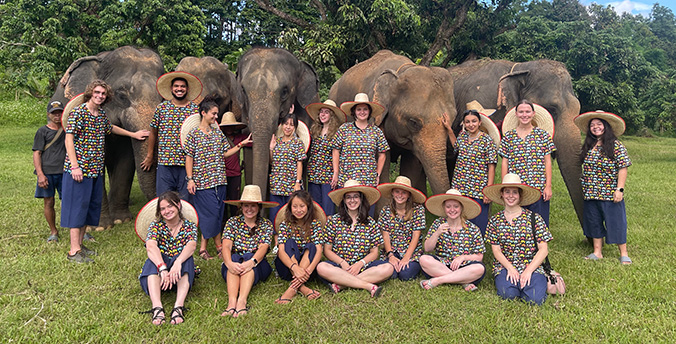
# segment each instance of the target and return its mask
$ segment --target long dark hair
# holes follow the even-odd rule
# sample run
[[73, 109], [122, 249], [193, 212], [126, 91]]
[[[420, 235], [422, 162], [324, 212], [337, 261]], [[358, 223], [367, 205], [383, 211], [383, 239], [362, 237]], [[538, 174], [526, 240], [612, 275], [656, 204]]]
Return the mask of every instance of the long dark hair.
[[182, 212], [181, 201], [180, 197], [178, 193], [174, 191], [166, 191], [158, 197], [156, 211], [156, 220], [164, 220], [161, 214], [160, 205], [161, 201], [166, 201], [172, 206], [176, 207], [178, 210], [179, 219], [183, 220], [185, 219]]
[[292, 119], [293, 121], [294, 128], [297, 129], [298, 127], [298, 119], [295, 113], [289, 113], [282, 116], [280, 117], [279, 122], [278, 124], [282, 124], [286, 123], [289, 119]]
[[[312, 234], [312, 222], [315, 218], [315, 215], [313, 203], [311, 195], [306, 190], [297, 190], [290, 194], [285, 213], [285, 221], [295, 230], [300, 230], [300, 233], [307, 242]], [[307, 207], [307, 211], [305, 215], [302, 219], [297, 219], [292, 212], [292, 202], [294, 198], [300, 199]]]
[[[255, 235], [257, 231], [260, 224], [263, 218], [262, 218], [260, 210], [261, 210], [261, 204], [257, 203], [247, 203], [245, 204], [254, 204], [257, 206], [258, 210], [256, 217], [255, 224], [249, 231], [249, 235]], [[238, 215], [242, 215], [244, 218], [242, 208], [243, 207], [245, 203], [244, 203], [242, 203], [239, 208], [238, 213]]]
[[481, 123], [482, 119], [478, 111], [474, 110], [466, 110], [462, 115], [462, 120], [464, 123], [465, 118], [470, 115], [476, 116]]
[[[587, 134], [580, 153], [580, 163], [583, 163], [589, 151], [595, 147], [596, 143], [600, 140], [600, 149], [601, 153], [611, 160], [615, 160], [614, 149], [615, 142], [617, 139], [612, 129], [612, 128], [606, 120], [599, 118], [594, 118], [587, 124]], [[598, 137], [591, 133], [590, 127], [593, 119], [598, 119], [604, 125], [604, 131], [602, 135]]]
[[368, 119], [372, 118], [373, 117], [372, 112], [373, 114], [373, 109], [370, 104], [366, 103], [361, 103], [354, 105], [350, 110], [350, 112], [352, 116], [356, 121], [356, 117], [355, 110], [356, 112], [356, 107], [363, 104], [367, 106], [369, 110], [369, 115]]
[[[362, 192], [358, 192], [361, 202], [358, 210], [357, 222], [363, 224], [367, 224], [368, 222], [369, 211], [370, 205], [364, 194]], [[352, 224], [352, 218], [349, 216], [348, 211], [344, 198], [347, 193], [345, 193], [338, 207], [338, 213], [342, 221], [346, 223], [351, 226]]]
[[200, 118], [202, 118], [202, 112], [206, 113], [210, 110], [215, 107], [218, 108], [218, 104], [217, 103], [211, 95], [208, 95], [210, 96], [206, 96], [200, 103], [199, 106], [199, 110]]

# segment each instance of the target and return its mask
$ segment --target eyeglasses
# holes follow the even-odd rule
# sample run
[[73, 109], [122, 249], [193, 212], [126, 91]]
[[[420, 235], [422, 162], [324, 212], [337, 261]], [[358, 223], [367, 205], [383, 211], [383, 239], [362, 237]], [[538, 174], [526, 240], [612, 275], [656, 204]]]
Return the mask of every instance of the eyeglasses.
[[347, 200], [353, 200], [360, 199], [360, 195], [346, 195], [345, 198]]

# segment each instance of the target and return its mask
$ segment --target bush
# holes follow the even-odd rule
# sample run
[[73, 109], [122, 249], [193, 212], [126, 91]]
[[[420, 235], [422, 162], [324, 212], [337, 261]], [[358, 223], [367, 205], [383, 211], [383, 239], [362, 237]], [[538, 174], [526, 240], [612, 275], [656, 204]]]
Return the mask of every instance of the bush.
[[38, 127], [47, 124], [46, 109], [48, 99], [38, 99], [31, 97], [20, 97], [19, 100], [7, 100], [3, 97], [0, 101], [0, 126], [4, 126], [8, 125], [26, 127]]

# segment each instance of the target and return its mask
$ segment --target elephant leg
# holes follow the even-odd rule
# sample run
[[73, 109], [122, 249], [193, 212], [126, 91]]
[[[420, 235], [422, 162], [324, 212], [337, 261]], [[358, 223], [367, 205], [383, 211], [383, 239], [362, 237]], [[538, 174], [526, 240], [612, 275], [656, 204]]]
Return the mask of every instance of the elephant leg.
[[[387, 151], [385, 157], [385, 162], [379, 179], [378, 184], [386, 183], [390, 183], [390, 171], [391, 155], [391, 151]], [[381, 197], [376, 204], [375, 214], [374, 214], [373, 218], [377, 220], [381, 209], [390, 202], [388, 198]]]
[[243, 156], [244, 171], [245, 181], [245, 185], [251, 185], [253, 181], [253, 167], [254, 169], [253, 162], [253, 149], [249, 147], [244, 147], [243, 150], [244, 151]]
[[452, 180], [457, 157], [454, 151], [454, 149], [451, 143], [447, 140], [446, 166], [449, 180], [449, 185], [452, 185]]
[[582, 224], [583, 218], [583, 197], [580, 179], [581, 175], [581, 165], [579, 161], [579, 154], [581, 147], [579, 131], [573, 131], [578, 128], [557, 129], [554, 139], [555, 145], [557, 147], [556, 158], [562, 176], [567, 188], [580, 224]]
[[115, 135], [111, 135], [106, 142], [106, 162], [108, 173], [110, 189], [108, 193], [109, 211], [110, 217], [115, 225], [132, 220], [132, 215], [129, 209], [129, 200], [131, 188], [134, 179], [135, 165], [133, 157], [133, 151], [131, 143], [131, 139]]
[[104, 179], [103, 180], [103, 192], [101, 210], [101, 215], [98, 226], [94, 229], [97, 231], [100, 231], [112, 228], [113, 226], [113, 222], [110, 216], [110, 206], [108, 198], [108, 194], [107, 190], [108, 188], [106, 185], [106, 175], [105, 173], [100, 177]]
[[405, 151], [401, 154], [400, 175], [408, 177], [411, 181], [413, 187], [421, 191], [427, 196], [427, 180], [425, 171], [421, 162], [412, 152]]

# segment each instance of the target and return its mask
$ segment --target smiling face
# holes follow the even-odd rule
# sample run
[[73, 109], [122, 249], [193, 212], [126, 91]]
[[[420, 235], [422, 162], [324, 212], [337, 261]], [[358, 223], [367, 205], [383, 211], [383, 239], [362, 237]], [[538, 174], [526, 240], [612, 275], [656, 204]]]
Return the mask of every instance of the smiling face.
[[282, 125], [282, 129], [284, 137], [288, 137], [292, 136], [295, 130], [294, 122], [293, 118], [288, 118]]
[[361, 204], [361, 199], [360, 192], [349, 192], [344, 195], [344, 201], [346, 206], [348, 210], [353, 211], [354, 211], [358, 210]]
[[319, 112], [319, 120], [321, 124], [325, 124], [329, 121], [332, 114], [332, 112], [330, 109], [326, 108], [321, 108]]
[[172, 94], [176, 100], [183, 100], [187, 95], [188, 90], [188, 86], [186, 81], [181, 79], [177, 79], [172, 82], [171, 89]]
[[520, 189], [515, 187], [506, 187], [501, 190], [501, 196], [505, 204], [505, 206], [518, 206], [520, 202], [521, 195], [520, 194]]
[[258, 204], [256, 203], [243, 203], [241, 207], [243, 216], [248, 220], [255, 220], [257, 216], [260, 209]]
[[355, 118], [360, 121], [367, 121], [370, 115], [370, 110], [368, 105], [366, 104], [359, 104], [354, 107]]
[[459, 218], [461, 216], [463, 208], [461, 203], [455, 200], [446, 200], [443, 205], [445, 213], [448, 219], [455, 220]]
[[207, 123], [205, 124], [211, 125], [215, 123], [217, 119], [219, 110], [218, 107], [213, 107], [206, 112], [202, 111], [201, 116], [202, 114], [202, 122]]
[[516, 109], [516, 116], [518, 119], [520, 124], [523, 125], [530, 125], [534, 116], [534, 112], [532, 107], [528, 104], [519, 104]]
[[95, 105], [100, 106], [104, 103], [107, 97], [107, 93], [106, 89], [102, 86], [96, 86], [93, 90], [91, 99], [90, 99]]
[[589, 126], [589, 130], [591, 134], [593, 134], [596, 138], [600, 137], [604, 134], [605, 130], [604, 124], [598, 119], [592, 119], [590, 122]]
[[392, 197], [396, 204], [406, 204], [406, 203], [411, 196], [411, 193], [403, 189], [398, 188], [394, 188], [391, 193]]
[[294, 217], [299, 220], [303, 219], [307, 214], [308, 212], [308, 205], [299, 197], [294, 197], [291, 201], [291, 211]]
[[479, 116], [473, 113], [470, 113], [464, 117], [463, 122], [464, 127], [467, 132], [472, 135], [476, 134], [479, 130], [481, 123]]
[[160, 209], [160, 213], [165, 222], [169, 222], [177, 218], [179, 210], [177, 207], [166, 200], [161, 200], [159, 204]]

